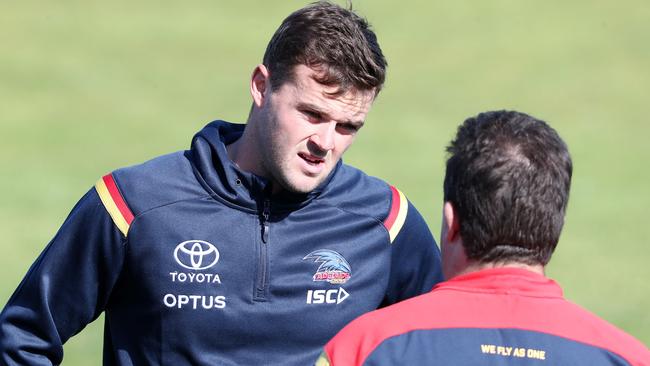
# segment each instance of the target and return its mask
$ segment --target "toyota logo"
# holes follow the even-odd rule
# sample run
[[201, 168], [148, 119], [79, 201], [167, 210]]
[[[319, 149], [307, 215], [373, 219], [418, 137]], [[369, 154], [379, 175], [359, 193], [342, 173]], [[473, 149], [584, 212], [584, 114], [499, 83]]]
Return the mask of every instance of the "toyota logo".
[[195, 270], [202, 270], [207, 269], [213, 266], [218, 262], [220, 254], [216, 247], [212, 244], [208, 242], [199, 240], [188, 240], [177, 245], [174, 251], [174, 257], [178, 264], [185, 268]]

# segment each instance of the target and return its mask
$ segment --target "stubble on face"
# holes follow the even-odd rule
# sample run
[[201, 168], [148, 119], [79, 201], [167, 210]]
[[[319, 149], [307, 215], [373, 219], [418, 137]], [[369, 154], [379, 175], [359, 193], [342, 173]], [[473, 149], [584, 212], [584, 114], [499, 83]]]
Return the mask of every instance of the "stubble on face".
[[259, 140], [262, 147], [261, 165], [266, 176], [271, 179], [274, 186], [273, 189], [274, 193], [283, 188], [291, 192], [300, 193], [306, 193], [299, 187], [293, 184], [291, 179], [285, 174], [289, 169], [286, 157], [289, 145], [289, 141], [278, 126], [278, 122], [277, 117], [271, 114], [267, 119], [265, 126], [260, 132], [264, 135]]
[[[332, 93], [338, 87], [322, 85], [315, 80], [316, 71], [300, 64], [295, 71], [294, 80], [288, 81], [272, 93], [264, 112], [264, 123], [260, 126], [258, 139], [261, 154], [260, 161], [264, 175], [271, 179], [274, 185], [274, 192], [284, 189], [296, 193], [309, 193], [319, 186], [329, 175], [345, 151], [353, 143], [356, 133], [342, 134], [338, 126], [334, 135], [334, 147], [330, 149], [320, 149], [313, 139], [318, 123], [308, 122], [300, 109], [302, 105], [311, 105], [325, 112], [328, 118], [339, 121], [359, 120], [362, 124], [375, 96], [373, 91], [351, 91], [338, 96]], [[322, 159], [324, 165], [318, 174], [307, 172], [300, 168], [304, 162], [301, 156], [305, 154]]]

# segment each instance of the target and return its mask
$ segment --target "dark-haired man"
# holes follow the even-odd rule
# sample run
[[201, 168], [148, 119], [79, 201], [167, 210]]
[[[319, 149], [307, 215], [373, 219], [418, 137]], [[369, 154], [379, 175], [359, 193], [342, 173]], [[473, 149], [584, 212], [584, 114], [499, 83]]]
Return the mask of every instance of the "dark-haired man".
[[376, 39], [365, 20], [347, 9], [322, 1], [294, 12], [282, 23], [269, 44], [262, 63], [255, 68], [250, 83], [253, 105], [246, 126], [215, 121], [196, 134], [188, 151], [170, 154], [135, 167], [120, 169], [102, 178], [79, 202], [51, 243], [32, 267], [0, 317], [0, 363], [6, 365], [43, 365], [62, 363], [62, 344], [105, 310], [106, 315], [104, 363], [110, 365], [303, 365], [313, 363], [325, 342], [357, 315], [428, 291], [441, 277], [439, 251], [421, 216], [397, 189], [342, 163], [340, 159], [362, 127], [371, 104], [384, 83], [386, 63]]
[[318, 365], [347, 366], [368, 365], [650, 365], [650, 351], [634, 338], [563, 298], [561, 288], [552, 280], [544, 276], [544, 270], [558, 242], [568, 201], [572, 169], [572, 162], [566, 145], [555, 131], [544, 122], [516, 111], [486, 112], [467, 120], [459, 127], [456, 137], [447, 150], [450, 155], [446, 168], [441, 243], [444, 273], [448, 281], [439, 284], [429, 293], [362, 316], [345, 328], [327, 345]]

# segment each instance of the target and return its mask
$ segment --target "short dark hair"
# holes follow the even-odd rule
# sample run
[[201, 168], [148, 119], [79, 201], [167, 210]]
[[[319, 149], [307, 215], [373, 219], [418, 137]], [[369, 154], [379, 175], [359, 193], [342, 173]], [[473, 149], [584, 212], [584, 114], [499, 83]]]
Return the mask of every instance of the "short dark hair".
[[296, 11], [288, 16], [279, 27], [268, 44], [263, 60], [264, 65], [270, 70], [270, 78], [272, 90], [276, 90], [286, 82], [292, 80], [294, 67], [301, 64], [321, 72], [317, 79], [319, 83], [330, 86], [337, 86], [337, 91], [333, 94], [338, 95], [346, 92], [353, 88], [365, 91], [374, 89], [376, 96], [384, 83], [387, 64], [377, 40], [367, 21], [352, 11], [326, 1], [319, 1]]
[[567, 147], [556, 131], [543, 121], [517, 111], [491, 111], [468, 119], [458, 128], [456, 137], [447, 148], [448, 155], [444, 185], [444, 200], [451, 203], [457, 211], [460, 221], [460, 231], [467, 257], [483, 263], [504, 262], [512, 261], [528, 264], [547, 264], [558, 242], [563, 225], [569, 194], [572, 172], [572, 161]]

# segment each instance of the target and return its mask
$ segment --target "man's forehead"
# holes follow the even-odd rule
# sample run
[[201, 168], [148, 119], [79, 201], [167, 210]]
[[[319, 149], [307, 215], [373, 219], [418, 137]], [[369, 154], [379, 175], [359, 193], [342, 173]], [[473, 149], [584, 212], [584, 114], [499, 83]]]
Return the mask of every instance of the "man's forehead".
[[342, 85], [334, 83], [322, 82], [325, 80], [330, 80], [326, 77], [328, 72], [326, 67], [310, 67], [302, 64], [294, 65], [292, 72], [292, 78], [287, 82], [292, 82], [298, 86], [305, 88], [310, 88], [319, 89], [329, 97], [335, 98], [338, 97], [342, 97], [350, 99], [356, 99], [362, 95], [364, 99], [368, 98], [372, 101], [376, 93], [375, 88], [362, 90], [352, 86], [347, 86], [342, 89]]
[[320, 108], [332, 108], [343, 107], [347, 109], [353, 110], [355, 114], [359, 113], [364, 114], [368, 111], [374, 100], [375, 94], [374, 90], [360, 90], [355, 88], [351, 88], [341, 92], [339, 85], [327, 85], [323, 84], [318, 81], [319, 72], [303, 65], [298, 65], [294, 71], [294, 79], [287, 82], [293, 84], [296, 89], [296, 101], [299, 103], [305, 103], [323, 106]]

